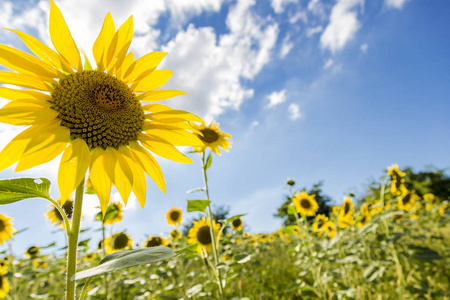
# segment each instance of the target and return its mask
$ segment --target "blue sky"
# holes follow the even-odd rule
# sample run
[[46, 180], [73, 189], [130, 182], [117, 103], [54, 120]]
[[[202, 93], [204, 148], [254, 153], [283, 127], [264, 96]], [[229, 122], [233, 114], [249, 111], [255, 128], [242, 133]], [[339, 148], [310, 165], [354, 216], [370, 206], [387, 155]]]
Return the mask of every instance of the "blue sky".
[[[166, 87], [187, 91], [192, 97], [180, 97], [166, 101], [171, 106], [194, 112], [206, 119], [220, 122], [222, 130], [233, 136], [232, 150], [220, 157], [214, 156], [209, 175], [211, 195], [214, 205], [229, 205], [232, 214], [248, 213], [243, 220], [251, 232], [272, 231], [279, 227], [280, 221], [271, 217], [287, 192], [285, 182], [288, 177], [294, 178], [299, 188], [323, 181], [323, 190], [339, 204], [348, 192], [361, 193], [369, 180], [380, 176], [385, 168], [394, 163], [421, 169], [430, 164], [440, 168], [450, 168], [450, 123], [448, 118], [450, 110], [450, 43], [449, 28], [450, 2], [443, 0], [432, 1], [406, 0], [283, 0], [261, 1], [190, 0], [152, 1], [136, 0], [118, 1], [62, 0], [57, 2], [78, 45], [90, 55], [91, 45], [99, 31], [105, 14], [110, 11], [117, 26], [133, 14], [135, 33], [131, 49], [138, 57], [154, 49], [169, 52], [161, 67], [175, 71]], [[134, 199], [130, 199], [123, 223], [114, 227], [114, 232], [125, 228], [137, 242], [142, 242], [148, 234], [167, 233], [171, 228], [166, 224], [165, 215], [169, 209], [176, 206], [185, 210], [186, 200], [200, 198], [195, 194], [184, 194], [187, 190], [203, 186], [200, 161], [196, 154], [191, 154], [195, 165], [184, 165], [158, 158], [165, 175], [168, 191], [165, 195], [149, 182], [146, 206], [142, 210]], [[62, 247], [64, 242], [62, 233], [56, 231], [44, 217], [49, 205], [43, 200], [34, 199], [0, 207], [0, 213], [13, 217], [16, 229], [29, 228], [15, 237], [14, 247], [20, 251], [34, 244], [42, 246], [55, 241]], [[8, 1], [0, 0], [0, 26], [29, 32], [50, 45], [48, 33], [48, 1]], [[0, 178], [24, 177], [49, 177], [53, 183], [51, 193], [57, 198], [56, 174], [59, 159], [22, 173], [14, 173], [12, 168], [2, 171]], [[91, 221], [97, 200], [88, 196], [85, 200], [84, 227], [98, 226]], [[22, 129], [1, 124], [0, 129], [0, 148]], [[23, 44], [10, 32], [1, 30], [0, 42], [26, 50]], [[90, 229], [82, 238], [94, 237], [92, 245], [99, 234]], [[185, 219], [195, 216], [187, 213]]]

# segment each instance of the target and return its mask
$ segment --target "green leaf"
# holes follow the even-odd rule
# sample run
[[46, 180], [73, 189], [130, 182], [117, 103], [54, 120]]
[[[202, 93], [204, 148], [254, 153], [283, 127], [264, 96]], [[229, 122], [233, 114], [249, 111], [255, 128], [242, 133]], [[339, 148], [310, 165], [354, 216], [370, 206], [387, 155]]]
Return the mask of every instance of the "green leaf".
[[234, 256], [233, 257], [233, 261], [238, 263], [241, 264], [248, 262], [251, 258], [251, 254], [243, 253], [241, 253]]
[[198, 243], [197, 243], [190, 245], [179, 250], [176, 250], [175, 252], [178, 256], [178, 254], [187, 253], [197, 253]]
[[119, 214], [119, 212], [115, 207], [114, 205], [108, 205], [104, 218], [101, 211], [95, 216], [95, 220], [97, 221], [101, 221], [104, 223], [108, 220], [114, 217]]
[[287, 206], [287, 213], [290, 215], [295, 215], [297, 212], [295, 207], [296, 206], [291, 205]]
[[205, 213], [205, 209], [207, 208], [211, 201], [209, 200], [187, 200], [188, 202], [187, 208], [187, 212], [199, 211]]
[[49, 194], [50, 182], [47, 178], [18, 178], [12, 179], [0, 180], [0, 205], [8, 204], [16, 202], [22, 200], [30, 198], [38, 198], [51, 199]]
[[207, 159], [205, 166], [205, 170], [209, 170], [208, 169], [211, 165], [212, 161], [212, 157], [211, 153], [210, 153]]
[[106, 256], [100, 261], [99, 266], [83, 271], [77, 273], [70, 279], [73, 281], [91, 277], [97, 275], [111, 272], [135, 266], [147, 264], [164, 260], [174, 257], [177, 254], [171, 249], [164, 246], [157, 246], [155, 247], [147, 248], [143, 249], [119, 251]]

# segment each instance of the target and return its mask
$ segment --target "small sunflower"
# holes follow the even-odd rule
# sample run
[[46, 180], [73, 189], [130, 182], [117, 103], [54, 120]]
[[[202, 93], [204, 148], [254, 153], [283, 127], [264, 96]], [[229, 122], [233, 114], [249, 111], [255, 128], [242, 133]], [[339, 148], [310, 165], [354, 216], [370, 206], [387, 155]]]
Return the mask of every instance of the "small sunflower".
[[8, 265], [6, 260], [4, 259], [0, 259], [0, 274], [4, 274], [8, 273]]
[[320, 237], [323, 233], [323, 226], [328, 222], [329, 218], [323, 214], [320, 214], [316, 216], [313, 224], [313, 230], [314, 232], [318, 232], [318, 234]]
[[311, 195], [307, 194], [305, 190], [301, 191], [301, 192], [296, 194], [293, 199], [294, 204], [296, 208], [297, 213], [300, 213], [301, 215], [314, 216], [318, 210], [320, 208], [315, 200], [315, 194]]
[[105, 239], [105, 244], [106, 252], [109, 254], [118, 251], [127, 249], [132, 247], [133, 243], [128, 234], [127, 234], [123, 232], [119, 232], [121, 233], [114, 234], [111, 236]]
[[[193, 227], [189, 230], [188, 237], [188, 243], [191, 244], [199, 243], [198, 251], [200, 254], [202, 249], [209, 253], [212, 249], [212, 242], [213, 242], [210, 231], [210, 222], [202, 216], [202, 219], [198, 221], [193, 221]], [[219, 232], [220, 225], [213, 220], [213, 227], [216, 238]]]
[[406, 174], [404, 172], [400, 171], [398, 166], [399, 165], [395, 164], [388, 168], [387, 174], [390, 176], [391, 180], [391, 192], [393, 195], [397, 195], [400, 193], [400, 189], [401, 187], [404, 183]]
[[93, 253], [86, 253], [83, 257], [84, 261], [88, 262], [93, 261], [96, 257], [97, 256], [95, 252], [91, 252]]
[[331, 221], [327, 221], [322, 227], [323, 231], [326, 232], [327, 232], [329, 238], [333, 238], [336, 233], [336, 229], [335, 224]]
[[110, 208], [111, 211], [114, 211], [113, 216], [108, 218], [105, 222], [104, 224], [107, 225], [111, 225], [114, 223], [120, 223], [123, 217], [123, 205], [119, 202], [113, 202], [109, 204], [108, 205], [107, 212]]
[[373, 216], [382, 212], [383, 211], [382, 202], [381, 200], [378, 200], [374, 202], [370, 205], [370, 210], [369, 212], [371, 216]]
[[414, 190], [409, 191], [406, 187], [402, 186], [401, 189], [401, 193], [399, 197], [398, 204], [398, 208], [401, 210], [409, 211], [416, 206], [416, 203], [419, 198], [417, 194], [416, 194]]
[[359, 228], [361, 228], [365, 226], [371, 219], [371, 218], [370, 214], [361, 214], [359, 217], [358, 222], [358, 224], [357, 222]]
[[440, 207], [438, 211], [440, 216], [444, 216], [445, 212], [449, 210], [450, 206], [449, 203], [446, 203], [444, 204]]
[[4, 276], [5, 274], [0, 273], [0, 297], [1, 299], [5, 298], [7, 294], [8, 294], [10, 289], [9, 285]]
[[169, 234], [170, 234], [170, 239], [173, 241], [179, 240], [180, 239], [182, 235], [180, 231], [176, 229], [172, 229], [174, 230], [171, 230]]
[[242, 230], [244, 225], [241, 218], [240, 218], [233, 220], [231, 223], [231, 227], [236, 231], [240, 231]]
[[84, 55], [84, 64], [78, 48], [57, 5], [51, 0], [50, 7], [49, 32], [55, 51], [31, 35], [12, 29], [36, 56], [5, 45], [0, 45], [0, 64], [12, 71], [0, 71], [0, 83], [17, 86], [19, 88], [0, 87], [0, 97], [11, 101], [0, 109], [0, 123], [29, 126], [8, 143], [0, 154], [0, 171], [17, 162], [16, 171], [25, 170], [50, 161], [62, 154], [58, 175], [58, 183], [61, 199], [67, 199], [84, 178], [88, 168], [90, 181], [100, 201], [102, 212], [107, 211], [112, 185], [116, 187], [125, 205], [132, 190], [140, 205], [144, 207], [146, 196], [146, 173], [151, 177], [162, 191], [166, 191], [163, 174], [157, 162], [149, 151], [168, 159], [184, 163], [192, 163], [191, 159], [180, 152], [175, 146], [185, 146], [202, 147], [203, 143], [194, 132], [190, 122], [205, 122], [200, 118], [187, 112], [176, 110], [161, 104], [146, 104], [142, 102], [163, 100], [187, 93], [171, 89], [159, 89], [172, 77], [172, 70], [155, 70], [166, 54], [158, 51], [151, 52], [135, 60], [134, 54], [128, 51], [133, 35], [133, 17], [129, 18], [116, 30], [111, 14], [106, 15], [100, 32], [93, 45], [94, 67]]
[[182, 220], [182, 211], [176, 207], [169, 210], [166, 216], [167, 223], [170, 225], [178, 226], [181, 224]]
[[158, 246], [167, 246], [168, 244], [168, 240], [159, 236], [149, 236], [145, 243], [144, 248], [148, 248]]
[[431, 193], [426, 193], [428, 194], [423, 195], [423, 199], [427, 202], [426, 209], [426, 210], [430, 210], [433, 207], [440, 203], [440, 198]]
[[48, 267], [48, 263], [42, 259], [33, 259], [32, 263], [34, 267], [39, 268], [46, 268]]
[[39, 255], [40, 251], [39, 247], [35, 246], [32, 246], [26, 250], [25, 255], [29, 257], [30, 258], [35, 258]]
[[195, 147], [194, 151], [195, 150], [199, 152], [204, 152], [206, 148], [210, 148], [210, 150], [219, 155], [221, 155], [219, 148], [220, 147], [228, 152], [231, 147], [230, 143], [231, 139], [231, 135], [220, 131], [219, 127], [219, 123], [215, 123], [215, 125], [213, 120], [208, 127], [206, 124], [197, 125], [193, 123], [192, 124], [195, 129], [202, 133], [197, 135], [203, 143], [203, 145], [199, 147]]
[[[53, 206], [51, 206], [51, 208], [46, 214], [48, 220], [51, 220], [51, 224], [55, 224], [61, 226], [63, 230], [64, 228], [65, 230], [65, 225], [63, 217], [57, 208]], [[65, 202], [64, 200], [62, 207], [66, 215], [69, 220], [72, 218], [73, 210], [73, 201], [71, 200], [66, 200]], [[61, 200], [58, 200], [58, 203], [61, 204]]]
[[13, 235], [16, 231], [15, 230], [12, 226], [12, 222], [13, 218], [7, 217], [4, 215], [0, 214], [0, 245], [3, 244], [4, 241], [11, 239]]

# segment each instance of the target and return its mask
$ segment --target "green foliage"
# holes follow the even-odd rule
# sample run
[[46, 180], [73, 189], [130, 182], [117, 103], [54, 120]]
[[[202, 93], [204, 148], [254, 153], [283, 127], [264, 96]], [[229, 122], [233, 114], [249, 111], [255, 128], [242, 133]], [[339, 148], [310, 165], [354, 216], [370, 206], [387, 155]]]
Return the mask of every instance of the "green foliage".
[[38, 198], [51, 199], [49, 194], [50, 182], [47, 178], [18, 178], [16, 179], [12, 179], [0, 180], [0, 205], [13, 203], [22, 200], [32, 198]]
[[205, 213], [205, 211], [208, 206], [211, 202], [210, 200], [187, 200], [188, 204], [187, 205], [187, 212], [194, 212], [196, 211]]

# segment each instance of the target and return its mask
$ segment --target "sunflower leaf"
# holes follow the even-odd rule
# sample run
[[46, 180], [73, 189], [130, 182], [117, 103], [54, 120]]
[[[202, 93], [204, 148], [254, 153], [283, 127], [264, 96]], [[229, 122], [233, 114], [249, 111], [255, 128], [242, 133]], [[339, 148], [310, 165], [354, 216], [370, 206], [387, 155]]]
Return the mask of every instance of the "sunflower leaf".
[[176, 250], [175, 252], [176, 254], [189, 253], [197, 253], [198, 243], [196, 243], [191, 245], [190, 245], [179, 250]]
[[296, 209], [293, 205], [289, 205], [287, 208], [287, 213], [290, 215], [295, 215], [297, 213]]
[[209, 200], [187, 200], [188, 202], [187, 208], [187, 212], [191, 212], [198, 211], [205, 213], [205, 209], [207, 208], [211, 201]]
[[229, 223], [233, 222], [233, 221], [238, 219], [245, 215], [246, 214], [238, 214], [240, 215], [236, 215], [231, 217], [227, 219], [226, 220], [225, 225]]
[[170, 248], [163, 246], [152, 247], [143, 249], [119, 251], [106, 256], [101, 260], [98, 266], [93, 268], [76, 273], [71, 279], [73, 281], [91, 277], [102, 274], [136, 266], [148, 264], [168, 259], [176, 256], [176, 253]]
[[10, 179], [0, 180], [0, 205], [8, 204], [16, 202], [22, 200], [32, 198], [42, 198], [52, 200], [49, 194], [50, 182], [47, 178], [17, 178], [15, 179]]
[[212, 161], [212, 157], [211, 153], [210, 153], [207, 159], [205, 166], [204, 165], [205, 171], [208, 170], [211, 165]]

